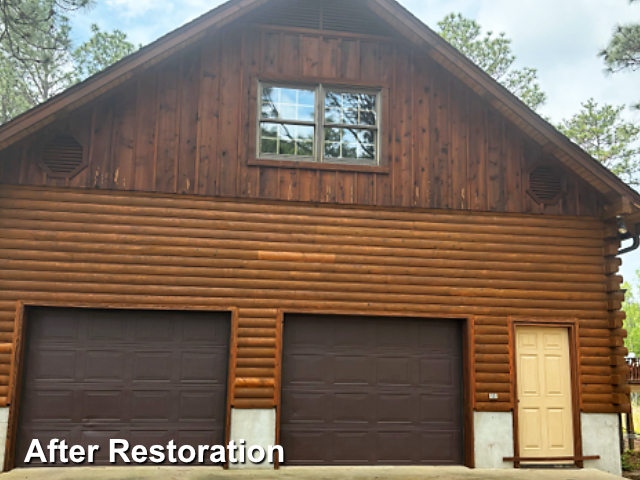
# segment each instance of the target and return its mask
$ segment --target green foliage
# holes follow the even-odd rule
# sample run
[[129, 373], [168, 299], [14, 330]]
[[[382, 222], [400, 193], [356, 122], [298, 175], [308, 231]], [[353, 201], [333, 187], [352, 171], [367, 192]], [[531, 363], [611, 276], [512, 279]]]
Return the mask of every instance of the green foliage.
[[[116, 30], [111, 33], [101, 31], [97, 25], [92, 25], [92, 37], [85, 43], [74, 49], [71, 40], [71, 29], [67, 17], [58, 14], [49, 18], [46, 31], [35, 27], [29, 31], [28, 41], [23, 39], [12, 39], [12, 44], [8, 46], [9, 37], [5, 36], [5, 41], [0, 43], [0, 124], [8, 121], [22, 112], [47, 100], [60, 93], [74, 84], [102, 70], [125, 56], [134, 52], [137, 48], [127, 40], [126, 33]], [[46, 13], [56, 8], [58, 0], [26, 0], [34, 17], [47, 18]], [[78, 3], [86, 4], [86, 0], [68, 0]]]
[[0, 0], [0, 47], [9, 57], [20, 60], [39, 60], [31, 55], [34, 51], [41, 52], [47, 50], [65, 49], [68, 45], [64, 41], [60, 42], [52, 32], [57, 29], [65, 13], [89, 6], [92, 0]]
[[125, 57], [133, 53], [137, 50], [136, 46], [127, 41], [127, 35], [119, 30], [115, 30], [110, 33], [101, 31], [97, 25], [93, 24], [91, 28], [93, 35], [88, 41], [76, 49], [72, 54], [75, 64], [76, 76], [77, 80], [83, 80], [101, 71]]
[[538, 71], [532, 68], [514, 69], [516, 58], [512, 51], [511, 45], [512, 41], [506, 37], [505, 33], [494, 36], [493, 32], [488, 32], [483, 36], [481, 27], [476, 21], [466, 18], [459, 14], [450, 14], [438, 24], [440, 28], [440, 35], [481, 68], [517, 96], [533, 110], [540, 108], [546, 101], [546, 95], [542, 90], [538, 82]]
[[640, 460], [638, 457], [638, 453], [630, 450], [626, 450], [621, 456], [622, 470], [626, 472], [632, 472], [640, 469]]
[[637, 176], [640, 171], [640, 149], [633, 145], [640, 139], [640, 126], [626, 121], [622, 117], [625, 106], [616, 107], [609, 105], [600, 106], [592, 99], [582, 104], [582, 110], [570, 119], [562, 122], [557, 126], [559, 130], [626, 182], [633, 185], [640, 185], [640, 181]]
[[624, 327], [627, 331], [628, 335], [625, 341], [625, 346], [632, 352], [636, 354], [640, 358], [640, 270], [636, 272], [636, 283], [635, 287], [630, 283], [625, 283], [623, 288], [627, 290], [623, 304], [623, 309], [627, 315], [624, 323]]
[[[614, 73], [622, 71], [637, 71], [640, 67], [640, 23], [636, 23], [617, 26], [613, 36], [609, 44], [599, 55], [603, 58], [609, 72]], [[640, 0], [630, 0], [630, 3], [640, 3]], [[633, 108], [640, 109], [640, 104], [636, 104]]]

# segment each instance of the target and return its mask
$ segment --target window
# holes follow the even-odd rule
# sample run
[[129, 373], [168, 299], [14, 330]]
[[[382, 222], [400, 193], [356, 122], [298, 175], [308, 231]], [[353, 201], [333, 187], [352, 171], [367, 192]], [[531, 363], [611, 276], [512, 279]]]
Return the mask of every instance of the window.
[[322, 84], [312, 87], [265, 83], [261, 83], [259, 90], [260, 106], [259, 113], [258, 158], [331, 163], [379, 165], [380, 114], [380, 91], [352, 88], [327, 86]]

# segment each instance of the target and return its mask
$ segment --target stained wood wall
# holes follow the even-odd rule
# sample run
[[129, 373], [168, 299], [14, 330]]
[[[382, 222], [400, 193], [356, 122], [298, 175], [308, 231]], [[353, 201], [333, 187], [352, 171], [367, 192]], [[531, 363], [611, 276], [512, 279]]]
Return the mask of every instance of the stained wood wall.
[[[611, 230], [600, 221], [587, 218], [324, 206], [276, 202], [209, 199], [152, 194], [3, 186], [0, 190], [0, 341], [11, 342], [17, 302], [100, 307], [199, 309], [240, 308], [233, 396], [235, 408], [273, 407], [276, 395], [277, 310], [356, 312], [389, 315], [475, 316], [475, 409], [497, 411], [513, 409], [510, 372], [508, 318], [578, 318], [580, 330], [580, 364], [583, 412], [614, 412], [626, 408], [623, 336], [619, 292], [621, 278], [612, 274], [620, 263], [608, 255], [616, 252], [617, 243], [605, 239]], [[0, 390], [6, 395], [9, 354], [1, 356]], [[498, 402], [489, 402], [489, 392], [499, 392]], [[11, 350], [8, 343], [0, 351]]]
[[[284, 31], [246, 27], [215, 36], [137, 76], [122, 87], [95, 100], [53, 126], [0, 153], [0, 177], [3, 183], [155, 192], [364, 205], [396, 206], [546, 214], [599, 215], [604, 201], [594, 189], [566, 170], [567, 193], [557, 206], [540, 206], [526, 193], [525, 172], [530, 165], [542, 159], [552, 160], [532, 141], [459, 81], [410, 44], [369, 37]], [[390, 88], [389, 113], [384, 130], [389, 173], [307, 170], [248, 165], [250, 137], [254, 127], [255, 85], [257, 76], [279, 75], [292, 80], [323, 79], [386, 85]], [[71, 130], [87, 150], [89, 166], [71, 180], [49, 178], [37, 165], [43, 140], [50, 131]]]

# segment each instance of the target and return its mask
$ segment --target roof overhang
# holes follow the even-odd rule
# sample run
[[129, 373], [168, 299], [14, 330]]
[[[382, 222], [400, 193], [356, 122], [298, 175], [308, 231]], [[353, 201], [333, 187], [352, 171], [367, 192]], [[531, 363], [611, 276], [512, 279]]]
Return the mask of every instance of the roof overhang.
[[[458, 78], [544, 148], [544, 151], [552, 155], [602, 193], [611, 203], [608, 215], [620, 214], [627, 215], [640, 210], [640, 194], [622, 181], [600, 163], [566, 137], [466, 57], [394, 0], [365, 0], [371, 9], [378, 14], [411, 42], [425, 51], [437, 62]], [[217, 31], [271, 0], [231, 0], [226, 3], [158, 40], [100, 73], [69, 89], [59, 95], [19, 116], [0, 128], [0, 150], [16, 142], [120, 84], [178, 51]]]

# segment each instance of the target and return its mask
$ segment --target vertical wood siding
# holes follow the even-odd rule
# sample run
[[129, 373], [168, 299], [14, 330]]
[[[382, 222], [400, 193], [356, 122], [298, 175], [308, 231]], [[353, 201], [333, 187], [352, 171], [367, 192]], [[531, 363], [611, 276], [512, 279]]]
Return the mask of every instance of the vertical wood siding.
[[[278, 310], [292, 311], [357, 312], [388, 315], [426, 315], [464, 318], [475, 315], [475, 397], [477, 410], [508, 410], [513, 408], [510, 378], [508, 318], [575, 318], [579, 320], [583, 412], [616, 412], [628, 404], [626, 393], [620, 286], [621, 278], [615, 275], [619, 262], [614, 258], [616, 242], [608, 240], [610, 229], [594, 218], [540, 216], [311, 205], [299, 203], [207, 199], [189, 196], [3, 186], [0, 190], [0, 343], [0, 397], [7, 394], [10, 354], [17, 303], [121, 307], [213, 310], [238, 307], [237, 358], [232, 398], [237, 408], [270, 407], [275, 403]], [[489, 402], [489, 393], [499, 393], [498, 402]]]
[[[165, 61], [51, 126], [0, 154], [0, 177], [3, 183], [27, 185], [63, 186], [231, 197], [361, 205], [369, 205], [587, 216], [598, 216], [604, 203], [597, 191], [556, 162], [567, 180], [567, 193], [557, 205], [540, 205], [527, 194], [523, 174], [532, 163], [545, 159], [554, 162], [541, 147], [430, 58], [410, 45], [368, 37], [355, 38], [334, 33], [322, 34], [240, 28], [208, 38], [184, 52]], [[389, 113], [383, 132], [388, 173], [315, 170], [247, 165], [256, 119], [249, 113], [256, 111], [255, 84], [259, 76], [275, 75], [294, 80], [315, 79], [376, 83], [389, 86]], [[50, 179], [37, 165], [42, 143], [47, 133], [62, 129], [72, 131], [88, 151], [89, 166], [71, 180]]]

